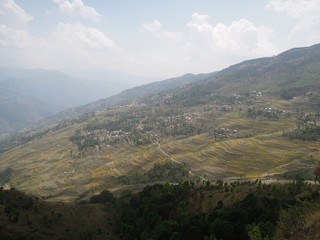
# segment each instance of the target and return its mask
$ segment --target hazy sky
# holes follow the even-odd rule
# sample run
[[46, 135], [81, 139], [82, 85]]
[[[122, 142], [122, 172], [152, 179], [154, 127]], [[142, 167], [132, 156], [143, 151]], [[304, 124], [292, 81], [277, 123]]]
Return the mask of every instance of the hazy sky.
[[216, 71], [243, 60], [266, 56], [272, 56], [293, 47], [308, 46], [320, 42], [320, 0], [130, 0], [0, 0], [0, 66], [53, 69], [75, 71], [94, 69], [118, 69], [131, 74], [143, 76], [171, 77], [187, 73], [203, 73]]

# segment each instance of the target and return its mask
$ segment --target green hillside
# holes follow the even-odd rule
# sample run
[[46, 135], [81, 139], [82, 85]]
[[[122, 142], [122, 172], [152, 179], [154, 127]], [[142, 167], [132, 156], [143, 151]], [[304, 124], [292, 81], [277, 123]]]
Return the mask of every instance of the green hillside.
[[7, 240], [30, 239], [54, 239], [58, 240], [65, 239], [79, 239], [83, 240], [88, 239], [121, 239], [114, 233], [116, 224], [114, 206], [111, 204], [95, 204], [77, 205], [69, 203], [49, 203], [40, 198], [34, 196], [28, 195], [14, 189], [8, 190], [0, 189], [0, 226], [0, 240]]
[[[153, 239], [157, 240], [178, 239], [192, 240], [197, 239], [220, 239], [231, 240], [235, 239], [244, 240], [268, 239], [281, 240], [319, 239], [320, 213], [319, 208], [320, 204], [319, 185], [310, 184], [300, 180], [285, 184], [264, 184], [260, 181], [251, 182], [247, 181], [223, 182], [196, 182], [188, 181], [172, 184], [156, 184], [144, 187], [141, 191], [134, 193], [129, 190], [122, 191], [120, 197], [114, 197], [108, 190], [104, 190], [100, 194], [92, 196], [89, 200], [76, 203], [49, 202], [34, 196], [27, 195], [14, 189], [6, 190], [0, 188], [0, 225], [0, 238], [4, 240], [33, 239], [77, 239], [81, 240], [96, 239]], [[151, 170], [146, 172], [148, 176], [155, 176], [159, 173], [165, 173], [168, 166], [158, 165]]]
[[52, 200], [68, 201], [88, 198], [93, 194], [107, 188], [115, 193], [125, 189], [139, 189], [142, 183], [122, 182], [121, 178], [138, 174], [142, 176], [157, 163], [173, 162], [188, 170], [190, 176], [200, 180], [260, 179], [291, 178], [302, 177], [306, 179], [313, 179], [312, 170], [320, 159], [319, 130], [319, 108], [320, 44], [307, 48], [293, 49], [274, 57], [247, 61], [230, 67], [212, 75], [203, 75], [199, 78], [186, 76], [185, 81], [176, 83], [177, 79], [139, 87], [126, 91], [116, 96], [95, 102], [83, 107], [64, 112], [44, 122], [53, 124], [40, 130], [17, 135], [1, 143], [1, 162], [0, 175], [3, 183], [8, 183], [21, 190]]

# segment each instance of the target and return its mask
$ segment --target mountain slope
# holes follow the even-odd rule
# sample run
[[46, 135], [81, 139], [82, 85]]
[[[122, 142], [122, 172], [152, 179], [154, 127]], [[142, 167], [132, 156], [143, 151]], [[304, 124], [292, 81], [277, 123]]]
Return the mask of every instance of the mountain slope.
[[116, 93], [119, 86], [111, 84], [108, 80], [97, 82], [93, 80], [89, 81], [81, 79], [76, 79], [57, 71], [52, 70], [7, 68], [0, 67], [0, 89], [1, 93], [0, 98], [0, 123], [1, 121], [0, 133], [6, 133], [15, 131], [34, 123], [39, 120], [52, 115], [69, 108], [83, 105], [103, 97], [110, 96], [111, 92]]
[[115, 96], [103, 99], [75, 109], [78, 115], [89, 112], [101, 110], [105, 109], [106, 107], [121, 104], [130, 102], [138, 98], [151, 96], [160, 94], [161, 95], [169, 93], [174, 90], [183, 89], [187, 85], [192, 83], [196, 83], [210, 78], [216, 74], [214, 73], [210, 73], [206, 74], [196, 74], [198, 75], [190, 74], [186, 74], [180, 77], [173, 78], [165, 80], [144, 85], [136, 87], [126, 90]]
[[270, 93], [278, 93], [281, 91], [292, 91], [296, 88], [296, 92], [291, 92], [298, 95], [314, 88], [319, 89], [320, 87], [319, 75], [320, 59], [320, 44], [318, 44], [313, 46], [304, 48], [297, 48], [289, 50], [274, 57], [251, 60], [234, 65], [224, 70], [219, 72], [215, 78], [204, 83], [202, 87], [206, 88], [215, 83], [222, 83], [222, 89], [226, 91], [242, 91], [255, 90], [266, 91]]
[[[87, 103], [93, 99], [88, 92], [85, 86], [81, 85], [78, 80], [72, 78], [57, 71], [37, 70], [10, 69], [6, 68], [1, 68], [0, 70], [2, 78], [0, 82], [0, 89], [1, 93], [0, 98], [0, 112], [1, 110], [0, 120], [2, 124], [0, 129], [0, 133], [5, 133], [20, 129], [33, 123], [45, 117], [47, 117], [67, 108]], [[7, 76], [11, 74], [11, 78]]]
[[213, 77], [217, 73], [213, 72], [214, 73], [200, 74], [195, 75], [193, 74], [186, 74], [182, 76], [151, 83], [125, 90], [118, 94], [110, 97], [101, 99], [97, 101], [92, 102], [83, 106], [77, 107], [63, 111], [59, 113], [52, 117], [42, 120], [44, 121], [39, 122], [39, 126], [46, 126], [73, 119], [95, 111], [100, 111], [114, 106], [128, 104], [138, 98], [151, 96], [156, 95], [164, 95], [176, 90], [184, 88], [188, 84], [199, 82]]
[[[21, 135], [1, 145], [2, 152], [0, 158], [2, 165], [1, 176], [19, 189], [36, 194], [62, 200], [76, 199], [80, 196], [89, 196], [94, 192], [107, 188], [116, 191], [133, 186], [123, 186], [119, 177], [144, 172], [152, 168], [155, 163], [173, 162], [186, 168], [191, 176], [204, 180], [298, 176], [312, 179], [312, 169], [320, 158], [320, 152], [318, 130], [320, 124], [319, 113], [320, 100], [319, 84], [320, 44], [309, 48], [293, 49], [274, 57], [247, 61], [230, 67], [213, 75], [205, 75], [201, 80], [197, 79], [176, 84], [179, 79], [144, 86], [126, 91], [116, 96], [95, 102], [83, 107], [61, 113], [59, 120], [63, 118], [68, 120], [51, 127]], [[306, 136], [313, 130], [313, 138]], [[282, 96], [289, 91], [292, 96]]]
[[1, 115], [0, 120], [1, 124], [0, 133], [11, 132], [17, 129], [21, 129], [28, 124], [31, 124], [45, 116], [49, 116], [51, 112], [50, 105], [44, 102], [34, 98], [30, 96], [26, 96], [22, 95], [4, 87], [0, 86], [0, 109]]

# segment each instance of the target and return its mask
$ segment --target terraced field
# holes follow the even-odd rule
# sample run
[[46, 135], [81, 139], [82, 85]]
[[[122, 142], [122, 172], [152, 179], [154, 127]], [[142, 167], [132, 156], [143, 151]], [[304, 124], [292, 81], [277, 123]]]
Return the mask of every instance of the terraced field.
[[[100, 111], [87, 117], [84, 121], [75, 121], [57, 130], [49, 131], [39, 137], [0, 154], [1, 172], [10, 170], [9, 183], [20, 190], [55, 201], [72, 201], [82, 197], [88, 197], [107, 188], [118, 193], [123, 187], [118, 179], [119, 176], [141, 173], [152, 168], [155, 163], [171, 161], [183, 164], [194, 174], [204, 180], [215, 181], [219, 179], [260, 178], [271, 178], [280, 174], [296, 170], [306, 170], [310, 173], [320, 158], [320, 141], [309, 141], [291, 140], [283, 136], [284, 131], [291, 131], [296, 128], [298, 110], [293, 107], [297, 102], [282, 100], [272, 95], [263, 94], [258, 97], [249, 91], [246, 95], [241, 96], [243, 102], [234, 99], [234, 95], [227, 99], [232, 99], [228, 105], [224, 104], [225, 99], [222, 95], [221, 103], [215, 98], [211, 101], [189, 107], [172, 104], [168, 106], [168, 96], [154, 100], [154, 105], [134, 103]], [[91, 140], [95, 144], [79, 149], [81, 144], [71, 140], [75, 136], [83, 142]], [[305, 96], [302, 102], [307, 102], [309, 96]], [[87, 127], [93, 127], [93, 131]]]
[[[202, 136], [202, 143], [197, 145], [198, 151], [194, 149], [188, 150], [181, 150], [185, 146], [184, 142], [176, 142], [167, 146], [168, 152], [174, 152], [174, 158], [182, 162], [186, 162], [194, 172], [211, 180], [226, 178], [235, 178], [239, 177], [258, 178], [265, 176], [281, 173], [299, 168], [306, 168], [312, 170], [316, 161], [320, 160], [319, 155], [319, 143], [313, 143], [298, 141], [289, 141], [285, 139], [279, 134], [268, 134], [256, 137], [241, 139], [234, 139], [218, 142], [214, 142], [210, 139], [206, 139]], [[194, 141], [191, 138], [190, 142]]]
[[70, 153], [75, 150], [74, 145], [69, 140], [75, 129], [83, 127], [81, 123], [60, 131], [50, 133], [41, 138], [10, 150], [1, 155], [2, 165], [5, 169], [9, 168], [13, 169], [10, 183], [18, 189], [53, 200], [68, 201], [74, 200], [83, 195], [87, 196], [106, 188], [116, 191], [122, 187], [117, 180], [119, 176], [132, 174], [136, 172], [142, 172], [151, 168], [157, 162], [174, 161], [180, 163], [185, 163], [192, 173], [209, 180], [247, 178], [267, 178], [273, 175], [297, 169], [307, 169], [311, 171], [317, 161], [320, 161], [320, 142], [293, 141], [282, 137], [282, 130], [294, 128], [294, 118], [285, 118], [275, 121], [269, 121], [250, 119], [242, 117], [228, 119], [226, 115], [216, 121], [223, 122], [222, 127], [236, 129], [240, 133], [244, 133], [252, 137], [240, 138], [234, 137], [221, 140], [216, 140], [208, 134], [202, 134], [186, 138], [169, 138], [150, 144], [138, 146], [129, 145], [121, 145], [111, 146], [100, 150], [94, 149], [87, 155], [76, 157]]
[[[83, 197], [87, 197], [106, 188], [119, 192], [123, 187], [118, 180], [119, 176], [140, 173], [152, 168], [155, 163], [170, 161], [183, 164], [194, 174], [204, 180], [251, 178], [271, 178], [297, 170], [310, 173], [320, 159], [320, 133], [317, 133], [320, 125], [320, 87], [319, 82], [320, 44], [305, 48], [293, 49], [274, 57], [247, 61], [234, 65], [219, 72], [191, 80], [180, 78], [152, 84], [130, 89], [116, 96], [65, 112], [43, 122], [39, 128], [39, 132], [33, 131], [20, 136], [8, 143], [0, 141], [0, 184], [8, 183], [20, 190], [53, 200], [70, 201]], [[292, 140], [288, 137], [305, 140]]]

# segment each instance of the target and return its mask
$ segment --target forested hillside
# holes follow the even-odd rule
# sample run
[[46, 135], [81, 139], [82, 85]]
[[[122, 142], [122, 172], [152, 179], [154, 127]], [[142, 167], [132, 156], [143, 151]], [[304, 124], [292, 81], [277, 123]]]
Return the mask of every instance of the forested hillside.
[[104, 190], [100, 194], [92, 196], [89, 200], [74, 204], [47, 202], [35, 197], [26, 195], [14, 189], [8, 190], [0, 189], [0, 210], [4, 213], [0, 215], [0, 235], [1, 239], [124, 239], [145, 239], [164, 240], [183, 239], [187, 240], [202, 239], [246, 240], [269, 239], [284, 240], [319, 239], [320, 215], [320, 210], [319, 186], [298, 180], [287, 184], [264, 184], [258, 180], [254, 182], [236, 181], [230, 183], [219, 181], [214, 183], [208, 182], [191, 182], [187, 181], [173, 184], [157, 184], [143, 188], [139, 193], [133, 193], [128, 190], [122, 191], [120, 197], [114, 197], [108, 190]]

